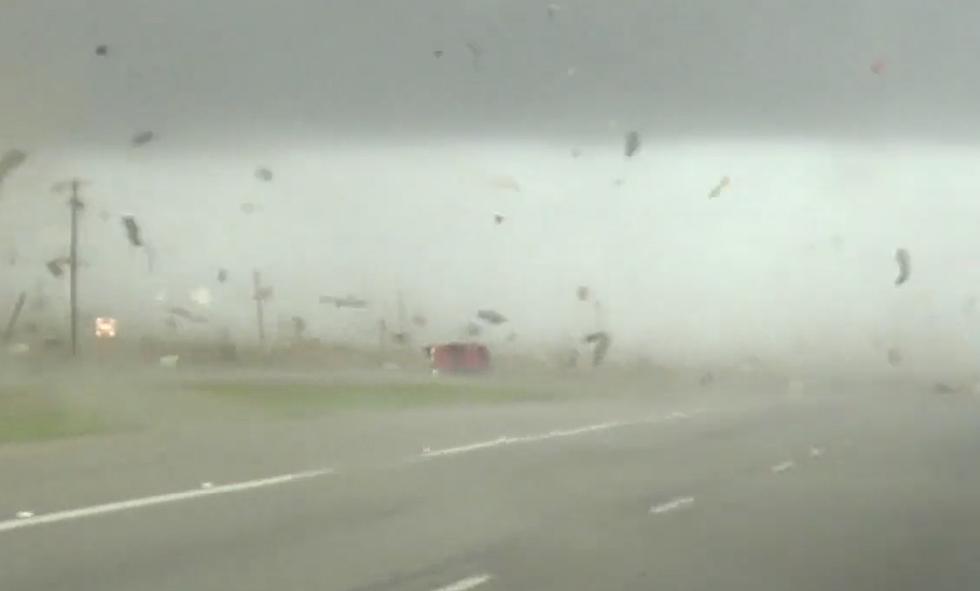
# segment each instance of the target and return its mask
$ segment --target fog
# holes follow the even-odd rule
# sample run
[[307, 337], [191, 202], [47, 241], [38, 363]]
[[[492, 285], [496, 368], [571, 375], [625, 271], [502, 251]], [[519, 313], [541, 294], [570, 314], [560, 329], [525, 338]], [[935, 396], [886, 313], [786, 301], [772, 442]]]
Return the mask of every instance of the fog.
[[[50, 186], [68, 177], [84, 177], [81, 299], [83, 316], [116, 315], [126, 330], [157, 332], [170, 305], [189, 306], [188, 291], [206, 285], [214, 296], [201, 337], [227, 326], [241, 339], [254, 339], [251, 271], [256, 268], [276, 291], [269, 322], [302, 314], [314, 336], [341, 342], [373, 343], [378, 317], [395, 318], [399, 292], [409, 312], [431, 320], [420, 339], [454, 339], [478, 307], [494, 307], [511, 320], [491, 341], [514, 331], [525, 350], [574, 343], [598, 322], [614, 334], [619, 360], [643, 356], [673, 364], [738, 363], [747, 358], [815, 366], [860, 365], [886, 370], [886, 349], [901, 347], [910, 367], [969, 368], [977, 346], [970, 303], [980, 266], [980, 247], [975, 238], [976, 95], [980, 78], [968, 62], [977, 47], [969, 26], [980, 8], [967, 3], [940, 12], [913, 2], [738, 3], [560, 2], [558, 7], [526, 2], [375, 2], [207, 3], [104, 0], [71, 6], [8, 3], [0, 30], [0, 149], [23, 148], [30, 157], [0, 188], [0, 248], [18, 255], [0, 279], [0, 302], [7, 309], [22, 289], [49, 297], [52, 323], [66, 308], [65, 280], [49, 277], [43, 262], [66, 254], [67, 207]], [[135, 214], [156, 257], [151, 273], [145, 252], [128, 246], [118, 215]], [[367, 311], [339, 310], [317, 303], [324, 294], [364, 296], [373, 306]], [[901, 247], [911, 252], [912, 278], [898, 287], [894, 251]], [[602, 305], [601, 315], [574, 298], [578, 285], [589, 285]], [[623, 135], [639, 130], [644, 144], [633, 158], [623, 156]], [[155, 141], [135, 149], [128, 141], [143, 129], [156, 132]], [[724, 176], [732, 182], [715, 200], [708, 195]], [[256, 179], [258, 166], [273, 171], [271, 182]], [[226, 285], [214, 279], [222, 267], [231, 273]]]

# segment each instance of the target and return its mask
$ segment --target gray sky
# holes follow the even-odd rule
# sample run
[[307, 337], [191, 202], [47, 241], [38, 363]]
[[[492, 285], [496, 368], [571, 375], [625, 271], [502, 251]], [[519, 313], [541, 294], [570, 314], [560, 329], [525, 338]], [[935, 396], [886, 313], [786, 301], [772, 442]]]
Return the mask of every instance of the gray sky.
[[[371, 342], [377, 316], [394, 316], [396, 292], [432, 322], [419, 339], [452, 339], [477, 308], [496, 307], [513, 321], [491, 339], [498, 346], [510, 329], [527, 342], [573, 343], [594, 326], [593, 313], [573, 299], [576, 285], [590, 284], [605, 302], [605, 323], [617, 336], [616, 349], [681, 363], [760, 357], [881, 364], [887, 346], [902, 346], [920, 367], [951, 360], [970, 365], [980, 340], [963, 307], [980, 279], [975, 135], [979, 130], [980, 70], [972, 66], [980, 4], [948, 1], [940, 11], [913, 1], [567, 2], [550, 19], [545, 1], [287, 1], [93, 0], [83, 3], [6, 0], [0, 24], [0, 150], [19, 146], [31, 156], [0, 188], [0, 249], [21, 256], [0, 280], [0, 308], [22, 288], [48, 296], [55, 319], [64, 307], [64, 284], [45, 274], [42, 262], [65, 253], [65, 199], [50, 192], [51, 183], [76, 174], [91, 180], [83, 226], [85, 311], [159, 329], [166, 305], [189, 305], [187, 291], [205, 285], [215, 293], [206, 335], [225, 325], [251, 338], [250, 272], [258, 267], [278, 290], [270, 317], [305, 316], [317, 336]], [[144, 253], [127, 247], [118, 220], [122, 214], [136, 214], [158, 256], [157, 272], [147, 273]], [[364, 295], [376, 306], [361, 317], [325, 309], [315, 302], [321, 293]], [[912, 280], [900, 289], [892, 285], [898, 246], [912, 253]], [[632, 128], [643, 132], [644, 148], [630, 161], [622, 157], [623, 134]], [[134, 132], [153, 129], [158, 139], [139, 149], [128, 145]], [[717, 200], [706, 196], [724, 175], [733, 181]], [[258, 165], [274, 171], [272, 183], [255, 180]], [[222, 266], [232, 273], [228, 285], [214, 281]], [[95, 56], [98, 44], [109, 45], [108, 56]], [[481, 49], [477, 63], [467, 43]], [[246, 201], [259, 211], [242, 214]]]
[[[972, 65], [980, 45], [973, 30], [980, 17], [980, 4], [966, 0], [946, 1], [941, 11], [916, 0], [740, 0], [735, 2], [631, 0], [564, 0], [551, 20], [545, 3], [523, 0], [414, 0], [410, 2], [293, 0], [279, 3], [256, 0], [93, 0], [86, 2], [7, 0], [0, 25], [0, 72], [5, 82], [0, 98], [0, 128], [9, 135], [109, 142], [132, 129], [155, 128], [170, 134], [214, 141], [243, 136], [426, 135], [572, 137], [604, 135], [611, 119], [651, 135], [736, 134], [971, 137], [980, 124], [973, 107], [980, 88], [980, 71]], [[479, 68], [475, 68], [467, 42], [482, 49]], [[106, 59], [97, 58], [92, 51], [103, 42], [111, 48]], [[869, 71], [876, 59], [887, 64], [881, 76]]]

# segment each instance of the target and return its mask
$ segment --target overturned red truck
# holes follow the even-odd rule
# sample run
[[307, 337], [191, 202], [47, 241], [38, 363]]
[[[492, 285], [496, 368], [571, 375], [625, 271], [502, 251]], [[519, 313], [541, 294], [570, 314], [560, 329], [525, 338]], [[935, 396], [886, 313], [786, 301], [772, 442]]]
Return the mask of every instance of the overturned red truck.
[[478, 343], [469, 343], [453, 342], [444, 344], [430, 345], [422, 348], [429, 359], [433, 372], [446, 373], [481, 373], [490, 370], [490, 353], [486, 346]]

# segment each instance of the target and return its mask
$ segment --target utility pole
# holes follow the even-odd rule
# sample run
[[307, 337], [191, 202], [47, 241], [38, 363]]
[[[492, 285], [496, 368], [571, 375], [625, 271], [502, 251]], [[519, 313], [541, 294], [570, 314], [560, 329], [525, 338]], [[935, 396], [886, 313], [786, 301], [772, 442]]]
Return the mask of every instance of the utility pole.
[[254, 298], [256, 302], [256, 310], [259, 341], [260, 345], [264, 350], [266, 338], [264, 323], [264, 314], [263, 303], [267, 296], [261, 285], [261, 277], [258, 270], [254, 270], [253, 273]]
[[62, 192], [66, 190], [70, 192], [69, 206], [70, 210], [70, 251], [69, 255], [70, 275], [70, 327], [72, 356], [76, 357], [78, 353], [78, 295], [77, 291], [78, 279], [78, 216], [84, 205], [79, 196], [79, 190], [83, 182], [76, 177], [71, 180], [56, 184], [53, 189], [57, 192]]

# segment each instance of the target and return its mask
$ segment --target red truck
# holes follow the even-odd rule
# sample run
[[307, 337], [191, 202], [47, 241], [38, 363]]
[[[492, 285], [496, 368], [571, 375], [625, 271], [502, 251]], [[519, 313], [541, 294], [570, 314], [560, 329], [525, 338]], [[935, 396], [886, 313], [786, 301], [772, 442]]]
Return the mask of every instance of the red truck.
[[424, 349], [430, 361], [433, 372], [460, 373], [481, 373], [490, 370], [490, 353], [486, 346], [478, 343], [467, 343], [454, 342], [428, 346]]

